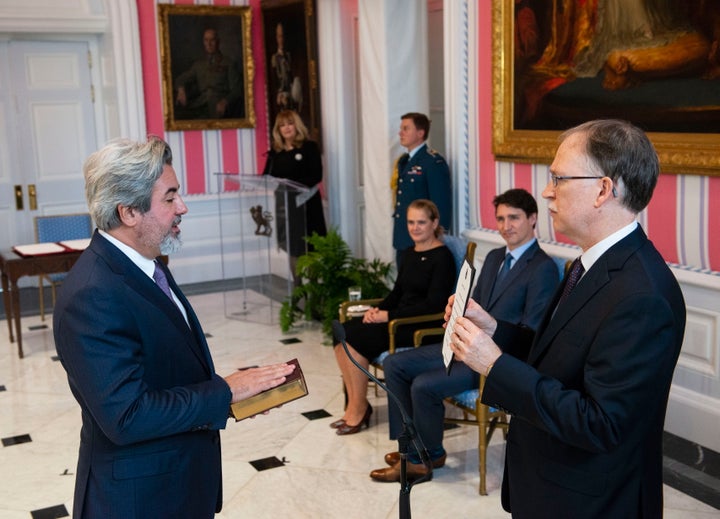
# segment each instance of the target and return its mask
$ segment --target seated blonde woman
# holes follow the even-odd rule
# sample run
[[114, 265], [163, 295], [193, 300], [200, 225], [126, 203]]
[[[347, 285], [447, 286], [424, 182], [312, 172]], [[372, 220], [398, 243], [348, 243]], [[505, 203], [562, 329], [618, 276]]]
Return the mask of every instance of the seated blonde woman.
[[[387, 324], [391, 319], [443, 312], [449, 295], [453, 292], [456, 276], [455, 261], [452, 254], [441, 240], [443, 230], [439, 223], [439, 213], [436, 205], [429, 200], [419, 199], [410, 204], [407, 211], [407, 226], [414, 245], [404, 251], [396, 282], [390, 294], [376, 307], [369, 309], [362, 318], [348, 321], [343, 324], [348, 348], [353, 357], [367, 369], [371, 360], [389, 349], [389, 338]], [[335, 354], [347, 392], [347, 406], [342, 418], [330, 424], [339, 436], [360, 432], [363, 426], [368, 427], [372, 409], [367, 397], [368, 378], [348, 358], [339, 340], [334, 338]], [[413, 334], [416, 329], [443, 324], [441, 320], [436, 323], [425, 323], [401, 326], [395, 340], [398, 345], [411, 346]]]

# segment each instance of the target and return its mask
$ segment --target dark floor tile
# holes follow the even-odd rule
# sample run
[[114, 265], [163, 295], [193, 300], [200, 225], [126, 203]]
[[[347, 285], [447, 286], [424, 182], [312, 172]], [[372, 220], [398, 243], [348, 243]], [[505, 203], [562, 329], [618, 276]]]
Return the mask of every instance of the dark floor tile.
[[57, 505], [55, 506], [46, 508], [33, 511], [31, 511], [31, 515], [32, 519], [52, 519], [65, 517], [69, 517], [69, 513], [64, 505]]
[[284, 462], [273, 456], [274, 457], [270, 457], [252, 461], [249, 463], [258, 471], [262, 471], [278, 467], [284, 466]]
[[713, 481], [703, 480], [701, 474], [694, 475], [681, 467], [678, 467], [679, 463], [664, 457], [663, 482], [667, 485], [708, 505], [720, 510], [720, 492]]
[[293, 344], [302, 342], [300, 339], [296, 338], [289, 338], [287, 339], [281, 339], [279, 342], [286, 345], [291, 344]]
[[38, 324], [40, 325], [36, 325], [28, 326], [28, 330], [33, 331], [37, 330], [48, 329], [48, 326], [45, 324]]
[[664, 483], [700, 501], [720, 510], [720, 454], [706, 447], [679, 437], [667, 432], [663, 432], [663, 479]]
[[31, 442], [32, 440], [29, 434], [20, 435], [4, 438], [2, 439], [2, 443], [5, 447], [24, 443]]
[[717, 479], [720, 479], [720, 454], [706, 447], [679, 437], [667, 432], [663, 432], [663, 454], [671, 458], [702, 472], [706, 473]]
[[323, 409], [319, 409], [319, 410], [310, 411], [302, 413], [303, 416], [310, 420], [314, 420], [328, 417], [332, 416], [332, 415]]

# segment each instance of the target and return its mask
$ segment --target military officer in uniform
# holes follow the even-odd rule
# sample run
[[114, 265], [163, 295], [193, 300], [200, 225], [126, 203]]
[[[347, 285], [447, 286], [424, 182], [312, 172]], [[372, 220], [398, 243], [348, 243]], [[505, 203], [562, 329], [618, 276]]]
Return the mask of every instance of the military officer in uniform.
[[177, 92], [176, 97], [177, 114], [179, 118], [191, 119], [238, 118], [244, 117], [244, 109], [242, 95], [243, 79], [236, 62], [223, 54], [218, 47], [220, 42], [216, 29], [206, 29], [203, 34], [203, 42], [205, 53], [203, 59], [195, 61], [190, 69], [178, 76], [175, 83]]
[[399, 259], [403, 250], [415, 244], [407, 231], [406, 215], [407, 209], [411, 202], [417, 199], [428, 199], [434, 202], [438, 208], [440, 216], [440, 225], [449, 233], [452, 219], [452, 204], [450, 174], [446, 161], [438, 152], [428, 147], [426, 143], [430, 128], [430, 121], [427, 116], [421, 113], [407, 113], [401, 117], [401, 124], [399, 133], [400, 143], [408, 151], [397, 159], [392, 175], [391, 186], [394, 196], [394, 214], [393, 246], [396, 250], [396, 261], [399, 267]]

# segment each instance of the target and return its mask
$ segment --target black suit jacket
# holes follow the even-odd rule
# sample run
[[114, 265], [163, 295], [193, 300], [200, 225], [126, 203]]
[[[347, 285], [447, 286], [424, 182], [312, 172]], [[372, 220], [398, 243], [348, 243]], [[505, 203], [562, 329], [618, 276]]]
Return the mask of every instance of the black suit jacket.
[[76, 478], [73, 517], [78, 518], [197, 518], [212, 517], [221, 507], [221, 464], [219, 430], [226, 425], [231, 395], [228, 385], [215, 373], [203, 331], [193, 310], [166, 268], [169, 284], [184, 306], [188, 316], [189, 326], [176, 306], [153, 281], [116, 247], [96, 232], [89, 247], [81, 256], [65, 280], [53, 315], [54, 337], [58, 354], [67, 374], [70, 387], [81, 408], [82, 424], [79, 458]]
[[555, 309], [563, 285], [558, 290], [534, 338], [529, 331], [499, 322], [494, 339], [507, 352], [497, 360], [486, 382], [482, 400], [488, 404], [503, 407], [512, 413], [503, 484], [503, 506], [517, 518], [656, 518], [662, 516], [662, 432], [670, 384], [683, 339], [685, 324], [685, 305], [679, 285], [657, 250], [639, 227], [600, 257], [562, 304]]

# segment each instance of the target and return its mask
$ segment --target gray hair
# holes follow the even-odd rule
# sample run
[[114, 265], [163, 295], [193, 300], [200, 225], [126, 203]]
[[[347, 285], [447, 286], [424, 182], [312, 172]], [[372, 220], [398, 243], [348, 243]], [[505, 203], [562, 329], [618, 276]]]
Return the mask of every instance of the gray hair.
[[152, 191], [156, 182], [162, 174], [165, 165], [172, 165], [172, 152], [168, 144], [158, 137], [150, 136], [146, 142], [138, 142], [126, 139], [119, 139], [111, 141], [105, 146], [88, 157], [82, 167], [86, 183], [85, 190], [89, 210], [95, 223], [100, 230], [109, 231], [120, 226], [121, 222], [117, 208], [121, 205], [132, 208], [144, 213], [150, 209]]
[[626, 121], [611, 119], [590, 121], [565, 131], [560, 137], [561, 142], [571, 135], [578, 133], [585, 135], [585, 151], [589, 159], [598, 169], [601, 175], [609, 177], [619, 189], [620, 202], [635, 213], [639, 213], [648, 205], [657, 182], [660, 168], [656, 151], [646, 134], [641, 129]]

